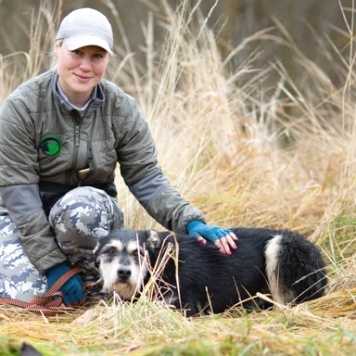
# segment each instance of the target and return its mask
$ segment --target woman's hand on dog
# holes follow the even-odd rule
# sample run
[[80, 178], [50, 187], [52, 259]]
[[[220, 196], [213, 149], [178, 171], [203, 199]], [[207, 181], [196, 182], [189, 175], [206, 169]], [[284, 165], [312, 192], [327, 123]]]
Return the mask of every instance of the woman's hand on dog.
[[213, 226], [207, 225], [201, 221], [195, 220], [189, 222], [186, 228], [189, 236], [195, 238], [203, 245], [205, 245], [207, 239], [212, 242], [219, 248], [220, 252], [230, 255], [232, 253], [231, 249], [237, 249], [237, 245], [235, 242], [238, 238], [231, 230], [227, 229], [217, 226]]
[[232, 232], [228, 232], [230, 233], [221, 238], [215, 241], [214, 244], [219, 248], [220, 252], [230, 255], [232, 252], [231, 248], [232, 249], [237, 249], [238, 247], [236, 243], [234, 242], [238, 240], [238, 237]]

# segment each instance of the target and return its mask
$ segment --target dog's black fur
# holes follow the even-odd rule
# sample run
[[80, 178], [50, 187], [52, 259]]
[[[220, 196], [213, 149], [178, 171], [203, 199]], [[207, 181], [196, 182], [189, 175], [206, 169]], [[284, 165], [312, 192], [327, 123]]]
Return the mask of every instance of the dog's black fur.
[[[299, 303], [322, 296], [327, 282], [325, 265], [317, 247], [300, 234], [287, 230], [275, 230], [263, 228], [231, 228], [238, 238], [238, 249], [233, 251], [232, 255], [223, 255], [211, 242], [202, 247], [198, 241], [185, 235], [174, 235], [168, 232], [137, 231], [123, 230], [116, 231], [101, 239], [94, 251], [100, 264], [106, 264], [106, 267], [100, 266], [104, 287], [107, 270], [115, 273], [115, 283], [106, 286], [108, 292], [116, 291], [122, 298], [131, 299], [142, 287], [136, 279], [130, 282], [131, 274], [138, 264], [137, 251], [147, 250], [151, 266], [155, 266], [162, 251], [167, 244], [173, 244], [174, 250], [178, 252], [178, 261], [172, 257], [165, 265], [162, 278], [171, 288], [171, 303], [178, 309], [185, 309], [188, 316], [197, 314], [205, 308], [210, 312], [219, 313], [237, 304], [249, 307], [254, 305], [262, 308], [271, 307], [270, 303], [254, 298], [256, 293], [271, 294], [275, 302], [282, 304]], [[126, 294], [120, 290], [127, 283], [135, 283], [135, 293]], [[141, 283], [146, 283], [149, 276], [149, 269], [144, 269]], [[135, 256], [128, 259], [130, 254]], [[109, 247], [111, 253], [107, 253]], [[111, 271], [114, 267], [117, 271]]]

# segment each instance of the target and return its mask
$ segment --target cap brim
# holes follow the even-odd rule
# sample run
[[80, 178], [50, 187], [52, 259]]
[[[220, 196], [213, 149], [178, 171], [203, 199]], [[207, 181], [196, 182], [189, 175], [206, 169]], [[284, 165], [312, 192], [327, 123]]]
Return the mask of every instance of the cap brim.
[[98, 37], [94, 36], [86, 35], [82, 35], [84, 36], [72, 36], [65, 39], [64, 38], [64, 42], [68, 50], [72, 51], [86, 46], [97, 46], [102, 48], [108, 52], [110, 54], [112, 54], [112, 50], [106, 41]]

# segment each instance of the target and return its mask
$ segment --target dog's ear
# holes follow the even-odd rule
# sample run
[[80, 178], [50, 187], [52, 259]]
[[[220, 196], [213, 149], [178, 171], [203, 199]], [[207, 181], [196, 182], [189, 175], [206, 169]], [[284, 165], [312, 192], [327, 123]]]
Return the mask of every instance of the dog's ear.
[[97, 241], [95, 246], [93, 250], [93, 254], [96, 255], [100, 247], [100, 243]]
[[162, 241], [157, 231], [151, 230], [150, 229], [147, 233], [147, 238], [146, 243], [147, 241], [147, 246], [151, 249], [159, 249], [161, 245]]
[[99, 268], [100, 264], [98, 256], [99, 248], [100, 250], [100, 243], [97, 241], [95, 246], [93, 250], [93, 253], [95, 257], [94, 264], [96, 268]]

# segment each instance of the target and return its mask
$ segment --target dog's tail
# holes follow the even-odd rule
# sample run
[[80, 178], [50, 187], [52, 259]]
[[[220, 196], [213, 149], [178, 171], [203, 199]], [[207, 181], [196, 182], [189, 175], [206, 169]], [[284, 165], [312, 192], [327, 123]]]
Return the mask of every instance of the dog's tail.
[[315, 245], [299, 234], [288, 231], [283, 231], [271, 239], [268, 243], [265, 250], [267, 278], [272, 296], [275, 302], [285, 305], [291, 303], [295, 304], [314, 299], [322, 296], [327, 282], [327, 278], [325, 269], [325, 265], [320, 252]]

